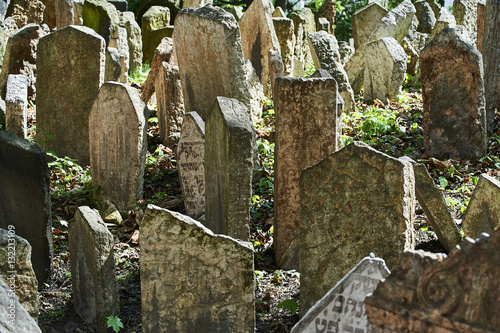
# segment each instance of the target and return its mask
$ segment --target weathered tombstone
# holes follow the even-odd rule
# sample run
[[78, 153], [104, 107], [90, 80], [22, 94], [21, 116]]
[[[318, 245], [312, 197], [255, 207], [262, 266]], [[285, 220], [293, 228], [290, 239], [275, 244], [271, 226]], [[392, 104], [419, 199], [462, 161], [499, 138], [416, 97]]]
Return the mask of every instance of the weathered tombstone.
[[24, 308], [20, 303], [18, 297], [11, 291], [16, 288], [16, 284], [10, 285], [8, 279], [5, 283], [1, 277], [0, 279], [0, 331], [3, 333], [16, 333], [20, 332], [41, 333], [41, 331], [36, 322]]
[[[336, 127], [338, 140], [337, 145], [338, 143], [338, 147], [341, 147], [342, 125], [342, 117], [340, 116], [344, 111], [344, 102], [340, 94], [337, 94], [337, 103], [336, 101], [337, 109], [337, 125]], [[331, 74], [327, 71], [322, 69], [318, 69], [312, 74], [310, 78], [332, 78]]]
[[6, 52], [6, 48], [9, 38], [18, 31], [18, 27], [17, 27], [13, 18], [11, 17], [7, 17], [9, 18], [6, 18], [0, 22], [0, 61], [3, 65], [3, 62], [4, 56]]
[[284, 73], [284, 65], [280, 53], [274, 50], [270, 50], [269, 53], [269, 72], [271, 89], [274, 93], [275, 82], [276, 78], [285, 76]]
[[394, 267], [405, 250], [414, 248], [413, 220], [414, 214], [414, 180], [412, 166], [406, 161], [393, 158], [376, 150], [361, 142], [355, 142], [334, 153], [301, 172], [300, 180], [300, 218], [301, 222], [300, 241], [300, 278], [301, 282], [300, 305], [305, 312], [331, 288], [331, 284], [338, 281], [360, 260], [369, 252], [374, 252], [386, 261], [389, 268]]
[[312, 57], [310, 51], [308, 39], [308, 34], [311, 33], [316, 32], [316, 27], [315, 23], [314, 16], [311, 9], [307, 7], [303, 7], [299, 13], [292, 13], [291, 18], [294, 24], [295, 46], [294, 55], [300, 64], [301, 65], [296, 67], [301, 70], [306, 69], [307, 65], [312, 62]]
[[27, 113], [28, 99], [27, 101], [28, 93], [28, 80], [25, 75], [19, 74], [21, 75], [9, 75], [7, 80], [5, 101], [6, 107], [5, 129], [15, 134], [21, 138], [26, 138], [27, 132]]
[[354, 39], [354, 47], [356, 51], [362, 44], [371, 41], [370, 36], [375, 28], [380, 22], [388, 13], [388, 10], [381, 6], [377, 3], [374, 2], [362, 8], [355, 12], [351, 17], [352, 30], [352, 34]]
[[45, 6], [41, 1], [37, 0], [10, 0], [4, 17], [13, 17], [16, 22], [16, 25], [20, 28], [28, 24], [32, 23], [40, 26], [43, 22], [43, 17]]
[[140, 99], [138, 92], [131, 86], [114, 82], [106, 82], [101, 88], [92, 108], [89, 118], [90, 134], [90, 162], [92, 173], [92, 182], [94, 186], [100, 186], [98, 195], [104, 199], [111, 201], [119, 210], [126, 210], [135, 203], [137, 198], [141, 198], [143, 193], [143, 182], [147, 145], [147, 127], [148, 111], [144, 103]]
[[57, 30], [59, 30], [67, 26], [74, 24], [74, 0], [54, 0], [55, 8], [56, 26]]
[[253, 332], [255, 324], [254, 271], [253, 247], [250, 243], [237, 240], [224, 235], [216, 235], [197, 221], [180, 214], [149, 205], [140, 226], [141, 240], [140, 272], [141, 278], [142, 320], [144, 333], [173, 331], [180, 332]]
[[295, 44], [294, 29], [293, 20], [286, 18], [276, 17], [272, 19], [275, 31], [280, 47], [280, 52], [283, 62], [284, 66], [285, 76], [291, 76], [292, 72], [292, 62], [294, 51]]
[[247, 107], [237, 100], [224, 97], [217, 97], [212, 110], [206, 120], [205, 149], [205, 202], [206, 208], [205, 225], [215, 233], [227, 235], [242, 240], [248, 240], [250, 235], [250, 212], [252, 192], [253, 149], [254, 135], [254, 128]]
[[185, 114], [182, 126], [181, 134], [177, 148], [176, 155], [178, 171], [186, 212], [186, 214], [193, 217], [205, 210], [205, 176], [204, 172], [205, 140], [205, 123], [196, 112], [190, 112]]
[[435, 16], [429, 3], [425, 0], [420, 0], [422, 1], [418, 1], [414, 4], [416, 9], [416, 17], [419, 23], [417, 29], [418, 32], [430, 34], [436, 22]]
[[333, 33], [334, 25], [335, 27], [336, 6], [336, 0], [325, 0], [321, 6], [318, 10], [318, 14], [323, 17], [327, 20], [329, 24], [329, 28], [328, 33]]
[[155, 50], [153, 59], [150, 66], [150, 70], [148, 76], [146, 80], [142, 86], [143, 87], [142, 91], [141, 98], [147, 104], [155, 92], [156, 79], [164, 61], [174, 66], [173, 40], [169, 37], [165, 37], [158, 46]]
[[428, 154], [440, 159], [455, 158], [465, 159], [483, 156], [486, 151], [486, 126], [483, 73], [481, 54], [459, 34], [453, 28], [445, 28], [433, 39], [421, 53], [420, 61], [423, 103], [424, 108], [423, 117], [424, 144]]
[[[237, 99], [250, 109], [252, 115], [262, 110], [261, 104], [256, 110], [252, 109], [252, 97], [249, 91], [249, 84], [246, 79], [246, 73], [240, 35], [239, 28], [234, 16], [217, 7], [208, 6], [188, 8], [180, 10], [175, 20], [175, 31], [174, 35], [176, 58], [178, 62], [186, 111], [196, 111], [205, 122], [218, 95]], [[193, 49], [198, 49], [203, 46], [200, 52], [193, 52]]]
[[104, 80], [105, 82], [112, 81], [118, 81], [121, 74], [120, 56], [118, 51], [116, 48], [108, 47], [106, 49], [106, 58], [105, 71]]
[[341, 41], [337, 44], [339, 44], [339, 52], [342, 66], [344, 66], [350, 59], [353, 55], [354, 54], [354, 50], [348, 43], [344, 41]]
[[500, 319], [497, 315], [498, 310], [500, 262], [498, 254], [500, 247], [500, 231], [496, 230], [490, 237], [486, 236], [475, 242], [468, 237], [460, 244], [461, 250], [452, 251], [445, 259], [442, 255], [421, 251], [411, 251], [404, 254], [398, 266], [391, 270], [390, 276], [380, 282], [373, 295], [365, 298], [365, 307], [371, 326], [371, 333], [407, 332], [411, 333], [430, 332], [471, 332], [475, 333], [496, 332], [500, 326]]
[[118, 79], [112, 81], [123, 83], [128, 83], [129, 62], [130, 64], [129, 56], [129, 52], [127, 32], [126, 28], [117, 26], [114, 26], [111, 30], [111, 39], [108, 45], [108, 48], [113, 48], [117, 49], [119, 69], [120, 68]]
[[38, 284], [32, 265], [31, 259], [32, 255], [32, 248], [26, 239], [16, 235], [16, 228], [11, 224], [7, 229], [0, 229], [0, 280], [3, 280], [11, 286], [15, 287], [10, 291], [18, 297], [21, 304], [36, 322], [39, 313]]
[[105, 0], [85, 0], [82, 13], [83, 25], [92, 29], [101, 36], [103, 37], [107, 47], [111, 39], [112, 28], [119, 26], [120, 18], [118, 12], [114, 6]]
[[119, 301], [115, 271], [115, 263], [113, 253], [114, 238], [102, 220], [98, 211], [87, 206], [82, 206], [77, 209], [74, 219], [70, 224], [68, 233], [74, 308], [76, 312], [86, 323], [92, 325], [99, 332], [106, 332], [107, 328], [103, 319], [107, 316], [116, 316], [119, 312]]
[[392, 37], [387, 37], [382, 39], [368, 43], [365, 50], [365, 68], [364, 79], [365, 99], [371, 101], [378, 99], [384, 102], [388, 100], [397, 100], [397, 96], [401, 94], [401, 87], [404, 82], [407, 65], [407, 57], [402, 46]]
[[490, 233], [497, 227], [500, 225], [500, 206], [498, 200], [500, 193], [500, 182], [487, 174], [481, 174], [479, 180], [471, 198], [462, 220], [463, 230], [465, 235], [474, 239], [479, 237], [483, 232]]
[[476, 47], [477, 25], [477, 6], [478, 0], [453, 0], [453, 16], [455, 17], [457, 25], [463, 25], [468, 33], [472, 45]]
[[141, 30], [139, 26], [135, 20], [134, 12], [122, 12], [121, 15], [121, 25], [126, 28], [127, 33], [127, 37], [129, 52], [129, 72], [133, 73], [140, 70], [142, 67], [143, 58], [142, 45], [142, 39]]
[[83, 11], [85, 0], [73, 0], [74, 10], [74, 25], [83, 25]]
[[81, 26], [69, 26], [41, 38], [37, 51], [37, 142], [41, 143], [45, 150], [54, 150], [59, 157], [67, 156], [76, 159], [83, 165], [88, 165], [90, 161], [89, 144], [89, 128], [88, 119], [93, 103], [97, 96], [101, 85], [104, 81], [105, 61], [105, 43], [103, 38], [89, 28]]
[[[305, 168], [313, 165], [331, 153], [340, 149], [341, 131], [341, 112], [337, 108], [337, 99], [338, 93], [336, 81], [332, 78], [301, 79], [297, 78], [277, 78], [274, 101], [276, 116], [275, 175], [275, 208], [274, 241], [276, 260], [279, 266], [288, 269], [297, 269], [299, 265], [299, 239], [301, 222], [299, 218], [299, 182], [300, 172]], [[296, 149], [307, 145], [308, 149]]]
[[272, 4], [267, 0], [254, 0], [248, 8], [239, 23], [240, 28], [243, 53], [245, 58], [250, 60], [264, 88], [264, 93], [267, 97], [272, 95], [272, 91], [270, 91], [269, 76], [269, 50], [280, 51], [280, 46], [274, 28], [272, 17]]
[[456, 26], [456, 21], [455, 17], [451, 14], [449, 12], [445, 7], [441, 7], [440, 14], [436, 23], [429, 38], [429, 40], [431, 40], [435, 38], [439, 32], [445, 28], [455, 28]]
[[365, 298], [375, 290], [379, 282], [390, 274], [390, 272], [383, 259], [371, 256], [364, 258], [352, 269], [307, 312], [296, 325], [292, 328], [291, 333], [313, 333], [322, 332], [322, 328], [328, 328], [329, 331], [338, 332], [369, 332], [369, 326], [368, 319], [365, 312], [364, 302]]
[[484, 25], [485, 21], [486, 7], [486, 1], [484, 0], [479, 0], [477, 3], [477, 39], [476, 37], [477, 43], [477, 48], [479, 52], [482, 52], [482, 44], [485, 26]]
[[281, 7], [277, 6], [273, 12], [272, 17], [275, 18], [286, 18], [286, 14], [285, 13]]
[[[244, 13], [243, 12], [243, 11], [241, 7], [232, 6], [234, 7], [226, 8], [225, 9], [225, 10], [232, 14], [235, 18], [238, 21], [242, 18]], [[185, 6], [184, 8], [186, 8]]]
[[0, 131], [0, 228], [11, 230], [13, 226], [17, 235], [26, 239], [32, 247], [31, 260], [39, 284], [43, 284], [49, 279], [52, 269], [52, 227], [49, 179], [49, 171], [44, 152], [39, 145], [20, 138], [8, 131]]
[[141, 23], [142, 38], [143, 50], [143, 63], [150, 63], [153, 58], [155, 50], [161, 42], [163, 38], [168, 36], [155, 36], [153, 39], [153, 33], [161, 29], [168, 27], [170, 20], [170, 11], [168, 7], [157, 6], [153, 6], [143, 15]]

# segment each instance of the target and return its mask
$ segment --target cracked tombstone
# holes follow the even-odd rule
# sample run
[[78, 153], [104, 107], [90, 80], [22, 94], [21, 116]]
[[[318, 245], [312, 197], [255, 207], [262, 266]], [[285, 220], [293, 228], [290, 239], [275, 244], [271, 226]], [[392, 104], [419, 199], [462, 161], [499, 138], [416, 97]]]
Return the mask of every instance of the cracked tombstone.
[[7, 79], [5, 103], [6, 107], [5, 129], [15, 134], [21, 138], [26, 138], [27, 134], [27, 128], [28, 86], [28, 78], [23, 74], [16, 75], [10, 74]]

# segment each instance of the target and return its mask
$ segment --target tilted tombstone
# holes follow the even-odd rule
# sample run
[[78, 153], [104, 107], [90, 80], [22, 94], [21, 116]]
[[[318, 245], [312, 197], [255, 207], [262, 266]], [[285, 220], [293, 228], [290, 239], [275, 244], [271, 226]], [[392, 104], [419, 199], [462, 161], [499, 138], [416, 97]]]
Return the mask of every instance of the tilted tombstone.
[[140, 98], [138, 92], [131, 86], [114, 82], [106, 82], [102, 86], [94, 103], [89, 117], [90, 137], [90, 162], [92, 173], [92, 182], [94, 186], [99, 186], [98, 195], [104, 199], [111, 201], [119, 210], [126, 210], [135, 203], [137, 198], [141, 198], [143, 193], [143, 182], [147, 145], [147, 129], [148, 111], [145, 104]]
[[44, 151], [39, 145], [20, 138], [8, 131], [0, 131], [0, 228], [9, 230], [15, 227], [15, 233], [29, 242], [33, 250], [31, 254], [31, 261], [39, 284], [43, 284], [49, 280], [52, 270], [52, 226], [49, 179], [49, 171]]
[[470, 200], [467, 209], [464, 214], [462, 221], [463, 230], [465, 235], [474, 239], [479, 237], [483, 232], [490, 233], [497, 227], [500, 225], [500, 204], [499, 200], [500, 196], [500, 182], [487, 174], [481, 174], [479, 180]]
[[291, 76], [292, 72], [292, 62], [294, 51], [295, 44], [294, 29], [293, 21], [285, 17], [276, 17], [272, 19], [275, 31], [280, 47], [280, 53], [283, 61], [284, 67], [285, 76]]
[[430, 332], [464, 332], [479, 333], [496, 332], [500, 326], [500, 318], [497, 314], [500, 309], [498, 301], [500, 292], [498, 276], [500, 272], [500, 231], [496, 230], [490, 237], [483, 235], [482, 239], [475, 241], [467, 237], [460, 245], [461, 249], [455, 250], [447, 256], [421, 251], [411, 251], [404, 254], [400, 262], [386, 279], [380, 282], [373, 294], [365, 299], [365, 307], [371, 326], [371, 333], [383, 333], [407, 332], [411, 333]]
[[170, 11], [168, 7], [156, 6], [151, 6], [148, 10], [142, 17], [141, 26], [142, 37], [143, 51], [143, 63], [150, 63], [153, 58], [155, 49], [157, 48], [163, 38], [168, 36], [165, 36], [152, 38], [155, 31], [168, 27], [170, 20]]
[[270, 78], [269, 67], [269, 51], [274, 50], [280, 52], [280, 45], [274, 29], [272, 17], [272, 4], [267, 0], [254, 0], [248, 8], [239, 22], [243, 52], [245, 58], [250, 60], [264, 88], [264, 93], [267, 97], [272, 95], [269, 82]]
[[87, 206], [82, 206], [77, 209], [74, 218], [69, 227], [68, 238], [71, 266], [71, 271], [74, 309], [83, 320], [94, 327], [99, 332], [107, 332], [107, 327], [103, 319], [108, 316], [116, 316], [119, 312], [119, 299], [115, 271], [115, 264], [113, 252], [114, 238], [102, 220], [98, 211]]
[[482, 44], [485, 25], [484, 27], [485, 22], [486, 6], [486, 1], [484, 0], [479, 0], [477, 3], [477, 39], [476, 37], [477, 43], [477, 48], [479, 52], [482, 52]]
[[300, 300], [301, 310], [306, 311], [316, 302], [360, 260], [369, 252], [373, 252], [385, 260], [389, 268], [395, 267], [405, 250], [414, 248], [413, 218], [415, 205], [413, 168], [409, 162], [393, 158], [376, 150], [361, 142], [354, 142], [342, 149], [329, 155], [318, 163], [302, 171], [300, 178], [300, 280], [301, 289]]
[[370, 36], [375, 28], [380, 22], [388, 13], [388, 10], [378, 4], [374, 2], [360, 9], [353, 14], [351, 18], [352, 28], [352, 33], [354, 40], [354, 47], [356, 51], [362, 44], [371, 41]]
[[88, 120], [92, 105], [98, 94], [100, 87], [104, 81], [105, 65], [105, 42], [103, 38], [88, 27], [78, 26], [69, 26], [41, 38], [37, 51], [37, 106], [36, 110], [37, 128], [37, 140], [45, 150], [53, 150], [60, 157], [67, 156], [78, 160], [80, 164], [86, 165], [90, 164], [89, 139], [89, 125]]
[[146, 81], [142, 84], [142, 90], [141, 99], [147, 104], [155, 92], [156, 79], [164, 62], [174, 65], [174, 61], [173, 44], [172, 38], [165, 37], [158, 46], [155, 50], [153, 59], [150, 65], [150, 70], [147, 77]]
[[[340, 149], [341, 135], [341, 112], [337, 108], [337, 99], [338, 93], [336, 81], [332, 78], [316, 78], [312, 79], [290, 78], [278, 78], [276, 84], [274, 102], [276, 114], [275, 174], [275, 208], [274, 241], [276, 261], [280, 267], [287, 269], [299, 269], [299, 239], [301, 222], [299, 218], [299, 182], [300, 172], [305, 168], [313, 165], [331, 153]], [[304, 150], [298, 147], [309, 147]]]
[[217, 97], [212, 110], [206, 120], [205, 145], [205, 201], [206, 211], [204, 224], [215, 233], [227, 235], [242, 240], [248, 240], [250, 235], [250, 212], [252, 192], [253, 146], [255, 133], [248, 109], [239, 100], [223, 97]]
[[401, 88], [405, 78], [405, 74], [407, 67], [407, 57], [402, 46], [392, 37], [388, 37], [368, 43], [365, 50], [365, 66], [364, 81], [365, 99], [371, 101], [378, 99], [386, 103], [387, 100], [398, 100], [397, 96], [401, 94]]
[[365, 298], [375, 290], [379, 282], [390, 274], [390, 272], [383, 259], [371, 256], [364, 258], [352, 269], [307, 312], [296, 325], [292, 328], [291, 333], [313, 333], [322, 332], [326, 329], [333, 332], [351, 332], [356, 333], [369, 332], [369, 326], [368, 319], [365, 312], [364, 302]]
[[477, 6], [478, 0], [453, 0], [453, 14], [456, 19], [456, 23], [459, 25], [463, 25], [468, 33], [472, 45], [476, 47], [477, 29]]
[[205, 140], [205, 123], [196, 112], [190, 112], [185, 114], [182, 126], [181, 135], [177, 147], [176, 156], [178, 172], [186, 211], [186, 214], [193, 217], [205, 210], [205, 176], [204, 172]]
[[418, 23], [417, 31], [423, 33], [431, 33], [434, 26], [436, 22], [436, 18], [429, 3], [424, 0], [420, 0], [422, 1], [418, 1], [414, 4], [416, 9], [416, 15], [415, 15], [418, 20], [419, 24]]
[[200, 223], [184, 215], [149, 205], [140, 226], [141, 240], [141, 250], [140, 265], [143, 333], [148, 333], [173, 331], [186, 333], [193, 332], [253, 332], [255, 323], [254, 270], [254, 255], [251, 243], [240, 241], [224, 235], [217, 235]]
[[140, 70], [142, 67], [143, 58], [141, 29], [138, 24], [135, 20], [134, 12], [121, 12], [121, 18], [120, 25], [126, 28], [127, 34], [127, 39], [129, 51], [129, 72], [133, 73]]
[[114, 6], [105, 0], [85, 0], [82, 13], [83, 25], [92, 29], [101, 36], [103, 37], [107, 47], [111, 39], [112, 29], [119, 26], [120, 20], [119, 12], [117, 10]]
[[442, 159], [455, 158], [465, 159], [483, 156], [486, 151], [486, 124], [482, 58], [480, 53], [459, 34], [453, 28], [445, 28], [427, 45], [421, 53], [420, 59], [423, 103], [423, 121], [424, 143], [427, 153], [431, 156]]
[[10, 74], [7, 79], [5, 103], [6, 107], [5, 129], [15, 134], [21, 138], [26, 138], [27, 132], [27, 111], [28, 101], [27, 99], [28, 95], [28, 80], [26, 76], [21, 74], [17, 75]]
[[[21, 332], [40, 333], [42, 332], [36, 322], [24, 308], [20, 303], [17, 296], [9, 297], [9, 293], [17, 286], [13, 285], [12, 289], [9, 285], [9, 281], [5, 281], [0, 278], [0, 307], [3, 311], [0, 311], [0, 331], [4, 333], [16, 333]], [[12, 318], [12, 309], [15, 314], [15, 319]]]

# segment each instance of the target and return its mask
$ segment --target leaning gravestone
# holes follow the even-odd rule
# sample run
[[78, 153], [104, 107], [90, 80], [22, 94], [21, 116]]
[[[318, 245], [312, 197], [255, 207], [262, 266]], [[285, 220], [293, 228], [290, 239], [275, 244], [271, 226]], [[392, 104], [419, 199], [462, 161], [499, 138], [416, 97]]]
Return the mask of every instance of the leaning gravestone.
[[164, 61], [174, 66], [174, 62], [173, 43], [172, 38], [164, 37], [154, 52], [153, 60], [150, 65], [150, 70], [147, 77], [146, 81], [142, 84], [142, 90], [141, 99], [146, 103], [148, 103], [155, 92], [155, 86], [157, 79], [156, 79]]
[[369, 332], [369, 326], [368, 319], [365, 312], [364, 301], [367, 295], [371, 294], [376, 288], [381, 279], [385, 279], [390, 273], [383, 259], [372, 256], [364, 258], [351, 270], [324, 296], [312, 307], [292, 329], [290, 333], [313, 333], [322, 332], [326, 329], [330, 332], [351, 332], [356, 333]]
[[255, 316], [253, 248], [251, 243], [240, 241], [224, 235], [216, 235], [197, 221], [181, 214], [149, 205], [140, 226], [141, 240], [140, 272], [141, 278], [142, 320], [144, 333], [167, 332], [254, 332]]
[[101, 88], [92, 108], [89, 118], [90, 134], [90, 141], [92, 180], [93, 186], [99, 186], [98, 195], [104, 199], [111, 201], [119, 210], [126, 210], [135, 203], [137, 198], [141, 198], [143, 193], [143, 182], [147, 145], [147, 127], [148, 111], [145, 104], [141, 99], [137, 91], [131, 86], [113, 82], [106, 82]]
[[486, 123], [482, 60], [480, 53], [459, 34], [453, 28], [445, 28], [422, 50], [420, 60], [423, 103], [424, 108], [423, 117], [424, 145], [429, 155], [440, 159], [457, 158], [465, 159], [483, 156], [486, 151]]
[[217, 97], [212, 110], [206, 120], [205, 149], [205, 202], [206, 208], [205, 225], [215, 233], [228, 235], [237, 239], [248, 240], [250, 235], [250, 212], [252, 192], [253, 144], [255, 142], [253, 125], [246, 106], [237, 100], [224, 97]]
[[6, 95], [5, 100], [6, 108], [5, 129], [15, 134], [21, 138], [26, 138], [27, 132], [27, 113], [28, 99], [27, 101], [28, 93], [28, 80], [26, 76], [21, 74], [16, 76], [12, 74], [8, 76], [6, 88]]
[[[332, 78], [303, 79], [297, 78], [278, 78], [276, 84], [274, 102], [276, 113], [275, 181], [275, 232], [275, 250], [276, 260], [279, 266], [288, 269], [297, 269], [299, 265], [299, 239], [301, 222], [299, 218], [299, 182], [300, 172], [305, 168], [313, 165], [331, 153], [340, 149], [341, 139], [341, 112], [337, 107], [337, 82]], [[309, 147], [304, 150], [298, 147]]]
[[355, 142], [336, 152], [331, 154], [316, 164], [302, 171], [300, 178], [300, 218], [301, 222], [300, 241], [300, 283], [301, 287], [300, 300], [301, 310], [306, 311], [316, 302], [360, 260], [369, 252], [374, 252], [386, 261], [389, 268], [394, 267], [405, 250], [414, 248], [413, 220], [414, 214], [414, 178], [411, 164], [403, 160], [399, 160], [379, 152], [363, 143]]
[[88, 118], [94, 101], [104, 80], [105, 62], [105, 43], [103, 38], [89, 28], [78, 26], [69, 26], [43, 37], [39, 42], [37, 54], [37, 141], [41, 143], [45, 150], [53, 150], [60, 157], [67, 156], [78, 160], [79, 164], [88, 165], [90, 161], [89, 144], [89, 127]]
[[461, 242], [461, 250], [452, 251], [445, 259], [442, 255], [421, 251], [412, 251], [404, 253], [400, 262], [385, 280], [380, 282], [373, 295], [365, 299], [365, 307], [373, 333], [406, 332], [410, 333], [431, 332], [465, 332], [476, 333], [497, 332], [500, 325], [500, 318], [497, 314], [500, 309], [498, 301], [500, 292], [498, 277], [500, 273], [500, 231], [496, 230], [490, 237], [486, 236], [475, 242], [470, 237]]
[[74, 306], [75, 310], [85, 322], [97, 328], [97, 332], [107, 332], [106, 326], [103, 320], [106, 316], [116, 316], [119, 312], [119, 300], [115, 272], [115, 263], [113, 253], [114, 238], [103, 222], [98, 211], [87, 206], [82, 206], [77, 209], [74, 219], [70, 224], [68, 233]]
[[33, 250], [31, 260], [38, 282], [43, 285], [50, 277], [52, 269], [52, 227], [49, 179], [49, 171], [44, 151], [39, 145], [20, 138], [8, 131], [0, 131], [0, 228], [7, 229], [12, 225], [15, 229], [17, 235], [26, 239], [31, 245]]
[[8, 296], [12, 290], [9, 285], [0, 278], [0, 331], [3, 333], [17, 333], [21, 332], [42, 333], [36, 322], [24, 308], [20, 303], [18, 298], [15, 294], [11, 297]]
[[475, 239], [480, 236], [482, 232], [490, 233], [500, 225], [500, 204], [499, 200], [500, 196], [500, 182], [487, 174], [482, 174], [473, 193], [466, 211], [465, 211], [462, 222], [464, 234], [467, 236]]
[[193, 217], [205, 210], [205, 176], [204, 172], [205, 140], [205, 123], [196, 112], [190, 112], [185, 114], [182, 126], [181, 135], [177, 146], [176, 157], [179, 176], [186, 212], [186, 214]]

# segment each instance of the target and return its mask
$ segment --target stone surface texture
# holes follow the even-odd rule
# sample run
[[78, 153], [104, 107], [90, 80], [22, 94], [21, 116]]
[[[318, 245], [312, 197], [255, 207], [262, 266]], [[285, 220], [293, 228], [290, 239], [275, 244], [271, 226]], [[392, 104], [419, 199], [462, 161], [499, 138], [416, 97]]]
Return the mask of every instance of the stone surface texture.
[[436, 37], [439, 32], [445, 28], [455, 28], [456, 26], [456, 20], [454, 16], [444, 7], [442, 7], [439, 14], [438, 19], [430, 35], [429, 40], [435, 39], [433, 38]]
[[141, 98], [147, 104], [155, 92], [156, 78], [164, 61], [174, 66], [174, 60], [173, 43], [172, 38], [165, 37], [156, 49], [153, 59], [150, 66], [150, 70], [147, 78], [142, 87], [143, 87], [142, 91]]
[[148, 10], [142, 17], [141, 26], [142, 35], [143, 53], [143, 62], [151, 62], [153, 58], [155, 49], [157, 48], [162, 39], [152, 38], [152, 32], [168, 27], [170, 20], [170, 11], [168, 7], [156, 6], [151, 6]]
[[126, 28], [127, 34], [127, 40], [129, 52], [129, 73], [133, 73], [141, 69], [143, 60], [142, 41], [141, 29], [138, 24], [135, 20], [134, 12], [121, 12], [121, 18], [120, 25]]
[[[280, 52], [284, 65], [285, 76], [291, 76], [293, 67], [292, 66], [292, 61], [294, 52], [295, 44], [294, 28], [293, 21], [285, 17], [276, 17], [272, 18], [275, 31], [280, 47]], [[276, 7], [280, 9], [282, 7]]]
[[284, 66], [283, 61], [279, 52], [274, 50], [270, 50], [268, 55], [269, 59], [269, 73], [270, 79], [271, 91], [274, 92], [275, 82], [275, 81], [278, 77], [282, 77], [285, 76], [284, 71]]
[[10, 0], [8, 7], [4, 17], [13, 17], [15, 21], [17, 26], [20, 28], [28, 24], [32, 23], [40, 26], [43, 22], [43, 15], [45, 7], [42, 1], [36, 0]]
[[375, 150], [364, 143], [355, 142], [336, 152], [331, 154], [316, 164], [302, 171], [300, 179], [300, 216], [301, 224], [300, 241], [300, 280], [301, 290], [299, 303], [302, 311], [307, 311], [330, 289], [332, 284], [338, 282], [350, 269], [370, 252], [385, 260], [389, 268], [395, 267], [405, 250], [414, 248], [413, 220], [415, 207], [413, 169], [410, 163], [396, 159]]
[[313, 11], [309, 8], [304, 6], [299, 13], [292, 13], [290, 17], [294, 23], [295, 47], [294, 53], [294, 57], [297, 61], [297, 70], [305, 70], [307, 65], [312, 62], [312, 56], [309, 49], [308, 44], [308, 34], [311, 33], [316, 32], [316, 26]]
[[254, 268], [254, 255], [251, 243], [239, 241], [224, 235], [216, 235], [200, 223], [184, 215], [149, 205], [140, 226], [141, 238], [141, 255], [140, 262], [143, 333], [153, 332], [254, 332], [255, 323]]
[[468, 33], [472, 45], [476, 47], [477, 41], [477, 10], [478, 0], [454, 0], [453, 3], [453, 16], [455, 16], [456, 22], [459, 25], [463, 25]]
[[417, 29], [418, 32], [430, 34], [436, 22], [436, 18], [429, 3], [424, 0], [422, 0], [415, 3], [416, 13], [416, 17], [419, 23]]
[[477, 44], [477, 48], [479, 52], [482, 52], [482, 44], [485, 26], [484, 25], [485, 21], [486, 7], [486, 2], [485, 0], [481, 0], [477, 2], [477, 40], [476, 38]]
[[27, 123], [28, 91], [28, 78], [24, 75], [20, 74], [16, 75], [12, 74], [8, 76], [7, 82], [5, 102], [6, 106], [5, 125], [5, 129], [15, 134], [21, 138], [26, 138], [27, 132]]
[[119, 67], [120, 69], [119, 76], [116, 81], [122, 83], [127, 83], [128, 81], [129, 66], [130, 62], [129, 55], [128, 39], [127, 32], [126, 28], [117, 26], [116, 26], [111, 29], [111, 38], [109, 43], [109, 47], [116, 48], [118, 53]]
[[105, 0], [85, 0], [82, 15], [83, 25], [92, 29], [101, 36], [103, 37], [107, 47], [111, 39], [112, 29], [115, 27], [119, 26], [120, 20], [119, 12], [117, 10], [112, 4]]
[[389, 13], [387, 9], [384, 8], [377, 3], [371, 3], [365, 7], [361, 8], [352, 15], [351, 19], [352, 29], [352, 33], [354, 41], [354, 47], [356, 51], [361, 45], [371, 41], [371, 35], [376, 27], [385, 16]]
[[[17, 296], [13, 295], [8, 281], [4, 281], [0, 277], [0, 308], [2, 309], [0, 312], [0, 329], [2, 333], [16, 333], [20, 332], [41, 333], [41, 331], [36, 322], [23, 307], [20, 303]], [[13, 308], [15, 311], [15, 320], [11, 318]]]
[[67, 26], [74, 24], [74, 0], [55, 0], [54, 3], [55, 3], [56, 25], [57, 31]]

